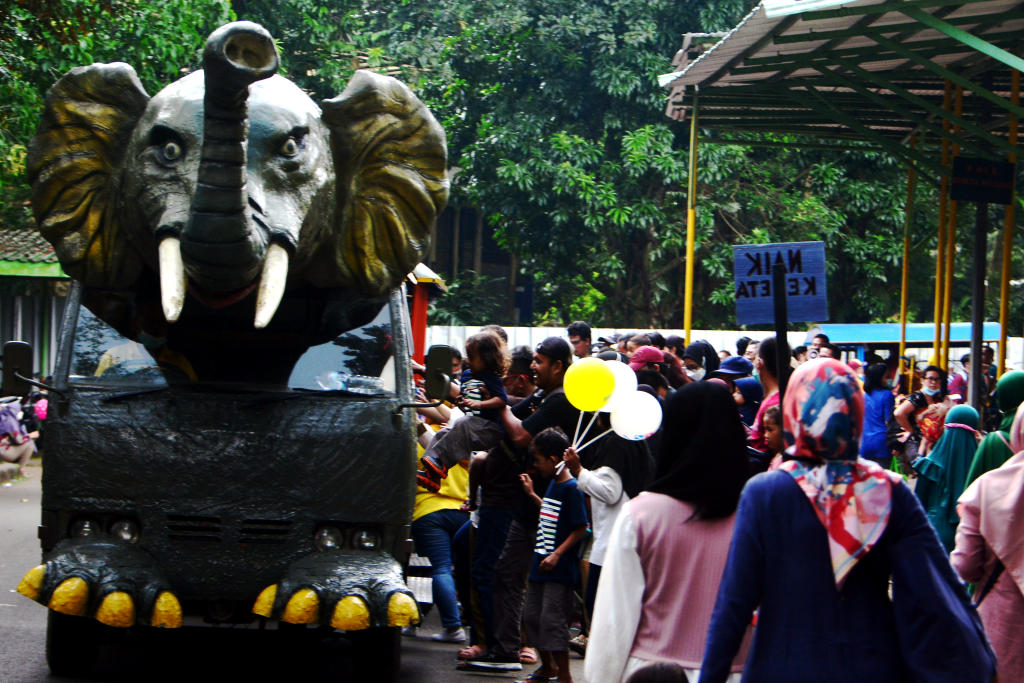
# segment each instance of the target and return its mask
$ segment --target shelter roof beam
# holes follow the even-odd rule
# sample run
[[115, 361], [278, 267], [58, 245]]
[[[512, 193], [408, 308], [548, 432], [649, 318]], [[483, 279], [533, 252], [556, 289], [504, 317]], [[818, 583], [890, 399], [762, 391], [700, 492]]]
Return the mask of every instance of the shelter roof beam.
[[918, 56], [912, 51], [882, 36], [872, 37], [883, 46], [901, 53], [906, 57], [945, 79], [949, 80], [955, 84], [959, 85], [994, 104], [1002, 109], [1006, 110], [1019, 117], [1024, 117], [1024, 107], [1015, 104], [984, 87], [957, 73], [923, 57]]
[[942, 165], [917, 152], [878, 134], [877, 132], [837, 108], [813, 86], [807, 86], [807, 92], [812, 96], [807, 100], [812, 106], [816, 106], [839, 122], [882, 147], [898, 158], [902, 158], [909, 164], [913, 166], [932, 183], [937, 184], [940, 177], [946, 172]]
[[937, 116], [944, 118], [959, 126], [965, 131], [977, 136], [996, 147], [1010, 152], [1012, 148], [1007, 141], [990, 133], [967, 119], [944, 110], [939, 106], [889, 81], [881, 75], [865, 70], [853, 63], [843, 60], [835, 60], [836, 64], [841, 66], [862, 81], [871, 82], [878, 86], [889, 90], [917, 107]]
[[967, 32], [949, 22], [934, 16], [915, 7], [901, 7], [900, 11], [907, 16], [966, 45], [971, 48], [1018, 71], [1024, 71], [1024, 60], [1014, 55], [984, 39]]

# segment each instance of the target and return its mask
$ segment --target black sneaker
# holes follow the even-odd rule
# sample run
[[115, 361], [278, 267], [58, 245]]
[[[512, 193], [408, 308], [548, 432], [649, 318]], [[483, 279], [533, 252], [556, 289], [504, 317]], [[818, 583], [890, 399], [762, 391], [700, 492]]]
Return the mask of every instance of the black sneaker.
[[457, 670], [464, 671], [499, 672], [522, 671], [522, 665], [517, 655], [510, 656], [506, 656], [489, 653], [479, 657], [468, 659], [461, 662], [456, 666]]

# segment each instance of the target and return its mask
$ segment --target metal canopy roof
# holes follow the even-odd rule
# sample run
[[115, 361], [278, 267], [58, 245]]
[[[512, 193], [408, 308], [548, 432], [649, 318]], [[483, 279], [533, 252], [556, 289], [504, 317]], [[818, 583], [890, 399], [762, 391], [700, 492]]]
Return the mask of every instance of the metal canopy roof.
[[[1003, 159], [1017, 150], [1008, 140], [1008, 119], [1024, 115], [1024, 109], [1011, 99], [1011, 73], [1024, 70], [1024, 61], [1018, 57], [1024, 44], [1024, 3], [1019, 0], [854, 0], [832, 8], [769, 18], [763, 2], [715, 45], [696, 57], [689, 38], [674, 60], [677, 71], [659, 77], [660, 84], [671, 88], [666, 115], [681, 121], [696, 99], [700, 128], [720, 132], [770, 133], [808, 136], [833, 143], [845, 140], [866, 141], [907, 161], [933, 181], [944, 172], [935, 155], [926, 152], [945, 138], [960, 144], [964, 155]], [[943, 107], [947, 88], [963, 87], [962, 115]], [[908, 138], [914, 132], [925, 141], [910, 149]]]

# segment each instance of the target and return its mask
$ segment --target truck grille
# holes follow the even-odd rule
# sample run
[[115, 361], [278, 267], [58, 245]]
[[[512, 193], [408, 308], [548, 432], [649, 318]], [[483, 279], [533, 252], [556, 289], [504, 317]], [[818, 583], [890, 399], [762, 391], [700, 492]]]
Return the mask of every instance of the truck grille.
[[291, 522], [283, 520], [248, 519], [242, 522], [239, 532], [239, 542], [244, 544], [257, 543], [269, 544], [276, 543], [285, 543], [291, 530]]
[[219, 517], [179, 515], [175, 514], [167, 514], [167, 522], [168, 538], [176, 540], [219, 542], [223, 539], [223, 526], [222, 521]]
[[281, 544], [287, 542], [292, 530], [292, 522], [287, 520], [262, 519], [228, 520], [222, 517], [169, 514], [165, 517], [168, 540], [218, 543], [226, 541], [236, 541], [241, 545], [254, 544]]

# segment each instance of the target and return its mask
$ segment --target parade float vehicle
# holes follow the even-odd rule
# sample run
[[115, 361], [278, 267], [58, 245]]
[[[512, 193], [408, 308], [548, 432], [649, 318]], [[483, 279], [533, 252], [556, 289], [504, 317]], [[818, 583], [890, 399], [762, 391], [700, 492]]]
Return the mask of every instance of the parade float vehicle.
[[[36, 220], [74, 282], [63, 320], [47, 426], [40, 535], [44, 562], [28, 572], [17, 589], [49, 608], [47, 655], [51, 670], [62, 675], [89, 673], [99, 639], [116, 629], [147, 630], [195, 625], [269, 628], [282, 624], [349, 635], [374, 662], [377, 681], [397, 673], [399, 627], [419, 621], [417, 606], [403, 579], [415, 482], [409, 319], [401, 283], [422, 256], [447, 195], [444, 133], [428, 111], [402, 83], [370, 72], [357, 72], [343, 94], [318, 106], [277, 72], [278, 56], [270, 35], [257, 24], [238, 22], [215, 30], [205, 46], [203, 67], [150, 98], [126, 64], [98, 64], [73, 70], [52, 87], [28, 160]], [[31, 371], [24, 346], [5, 347], [5, 391], [13, 391]], [[441, 353], [428, 363], [428, 383], [445, 392], [451, 357]]]

